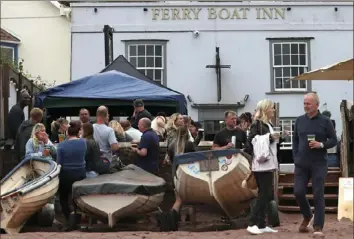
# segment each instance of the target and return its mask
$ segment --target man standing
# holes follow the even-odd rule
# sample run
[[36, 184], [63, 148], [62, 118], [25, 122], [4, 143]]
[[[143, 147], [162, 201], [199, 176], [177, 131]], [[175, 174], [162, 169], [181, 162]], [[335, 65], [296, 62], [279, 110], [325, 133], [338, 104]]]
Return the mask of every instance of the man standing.
[[114, 130], [106, 125], [109, 119], [108, 110], [105, 106], [100, 106], [97, 110], [96, 117], [96, 121], [97, 121], [94, 125], [93, 123], [94, 133], [94, 138], [95, 140], [98, 144], [103, 157], [111, 162], [112, 160], [112, 151], [116, 151], [120, 148], [119, 147], [114, 131]]
[[148, 111], [144, 108], [144, 104], [143, 101], [144, 100], [138, 99], [133, 102], [134, 110], [134, 112], [130, 120], [131, 124], [133, 128], [138, 129], [138, 124], [139, 120], [143, 118], [147, 118], [151, 120], [153, 118], [149, 111]]
[[25, 148], [27, 142], [31, 137], [32, 131], [35, 124], [42, 122], [43, 116], [43, 112], [41, 109], [37, 108], [33, 108], [30, 112], [30, 119], [25, 121], [21, 124], [17, 133], [15, 144], [15, 150], [18, 156], [18, 160], [21, 161], [24, 156], [26, 151]]
[[137, 153], [139, 157], [136, 162], [136, 165], [141, 168], [148, 172], [155, 174], [158, 172], [159, 160], [159, 138], [155, 131], [151, 129], [151, 120], [147, 118], [143, 118], [139, 120], [138, 125], [139, 129], [143, 134], [139, 144], [139, 148], [133, 148], [132, 150]]
[[8, 117], [8, 121], [9, 133], [8, 138], [14, 140], [16, 139], [17, 132], [21, 124], [25, 119], [25, 116], [23, 110], [26, 106], [30, 105], [31, 101], [31, 97], [28, 92], [27, 90], [23, 89], [20, 93], [20, 100], [17, 104], [13, 106], [9, 112]]
[[[236, 127], [236, 112], [232, 111], [226, 111], [224, 115], [225, 117], [225, 121], [226, 127], [220, 131], [215, 135], [213, 144], [212, 149], [225, 149], [232, 148], [237, 147], [235, 148], [241, 149], [245, 146], [247, 139], [246, 133], [240, 128]], [[236, 136], [236, 145], [235, 145], [231, 142], [232, 136]]]
[[[313, 93], [305, 94], [304, 101], [304, 109], [306, 113], [296, 119], [293, 135], [293, 157], [295, 166], [294, 187], [294, 193], [304, 219], [303, 220], [298, 231], [304, 233], [309, 232], [309, 228], [313, 220], [314, 235], [323, 235], [322, 230], [324, 226], [325, 212], [324, 189], [324, 185], [327, 173], [327, 149], [334, 147], [337, 142], [336, 134], [332, 123], [330, 119], [320, 113], [318, 109], [319, 105], [319, 98], [317, 94]], [[309, 203], [306, 197], [307, 187], [311, 178], [312, 184], [315, 211], [313, 216]]]
[[84, 108], [82, 108], [79, 113], [80, 121], [83, 123], [81, 124], [87, 123], [91, 123], [90, 120], [90, 115], [88, 110]]

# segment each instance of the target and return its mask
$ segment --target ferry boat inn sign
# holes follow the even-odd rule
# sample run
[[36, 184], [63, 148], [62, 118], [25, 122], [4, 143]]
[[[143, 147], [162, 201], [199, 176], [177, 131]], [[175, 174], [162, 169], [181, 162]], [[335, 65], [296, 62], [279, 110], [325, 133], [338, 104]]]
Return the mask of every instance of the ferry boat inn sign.
[[208, 8], [197, 8], [193, 7], [191, 8], [185, 7], [183, 8], [152, 8], [151, 12], [152, 16], [152, 20], [200, 20], [203, 11], [208, 12], [205, 15], [207, 19], [212, 20], [218, 19], [225, 20], [237, 20], [248, 19], [250, 18], [263, 20], [270, 19], [280, 19], [284, 20], [285, 18], [286, 8], [258, 8], [260, 7], [252, 8], [247, 7], [235, 8], [216, 8], [212, 7]]

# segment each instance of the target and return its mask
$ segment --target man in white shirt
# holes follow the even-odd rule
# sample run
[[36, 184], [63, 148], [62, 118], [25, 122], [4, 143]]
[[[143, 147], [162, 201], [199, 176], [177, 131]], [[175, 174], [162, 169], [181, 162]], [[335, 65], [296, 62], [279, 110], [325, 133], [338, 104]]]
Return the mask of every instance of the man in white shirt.
[[140, 142], [140, 141], [142, 134], [140, 131], [132, 127], [130, 121], [126, 120], [122, 120], [120, 123], [122, 127], [127, 134], [132, 137], [134, 142]]

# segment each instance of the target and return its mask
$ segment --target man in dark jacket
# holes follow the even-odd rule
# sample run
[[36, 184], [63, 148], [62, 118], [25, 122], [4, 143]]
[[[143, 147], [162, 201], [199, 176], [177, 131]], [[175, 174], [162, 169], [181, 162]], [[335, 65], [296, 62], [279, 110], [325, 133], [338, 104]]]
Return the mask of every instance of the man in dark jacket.
[[[294, 187], [294, 192], [297, 201], [300, 207], [300, 211], [303, 216], [303, 220], [298, 231], [303, 233], [308, 232], [313, 220], [314, 235], [323, 235], [322, 230], [324, 226], [325, 214], [324, 185], [327, 173], [327, 149], [334, 147], [337, 143], [337, 137], [332, 123], [330, 119], [322, 114], [318, 111], [319, 101], [318, 95], [314, 93], [310, 93], [304, 96], [304, 109], [306, 113], [296, 119], [293, 135], [293, 157], [295, 166]], [[312, 187], [315, 212], [313, 216], [306, 194], [308, 183], [312, 178]]]
[[145, 109], [143, 100], [139, 99], [138, 99], [133, 102], [134, 110], [134, 112], [131, 118], [130, 117], [131, 126], [136, 129], [138, 129], [138, 124], [139, 120], [143, 118], [147, 118], [151, 120], [153, 119], [153, 117], [150, 113], [150, 112]]
[[20, 96], [20, 100], [17, 104], [13, 106], [9, 112], [8, 117], [8, 124], [9, 130], [8, 139], [12, 139], [14, 143], [16, 136], [17, 132], [20, 126], [25, 119], [25, 115], [24, 114], [23, 109], [30, 104], [31, 100], [31, 96], [29, 95], [28, 91], [24, 89], [24, 90], [21, 91]]
[[43, 112], [41, 109], [37, 108], [33, 108], [30, 113], [30, 119], [23, 122], [18, 129], [15, 144], [15, 150], [17, 153], [18, 159], [20, 162], [25, 155], [25, 148], [27, 141], [31, 138], [32, 130], [35, 124], [40, 123], [42, 120], [43, 116]]

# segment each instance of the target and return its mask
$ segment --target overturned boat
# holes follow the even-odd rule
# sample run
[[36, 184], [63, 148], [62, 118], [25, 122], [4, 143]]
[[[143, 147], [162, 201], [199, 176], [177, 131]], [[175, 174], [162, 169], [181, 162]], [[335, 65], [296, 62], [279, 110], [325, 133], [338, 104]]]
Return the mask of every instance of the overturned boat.
[[1, 227], [6, 233], [11, 234], [18, 233], [30, 217], [35, 213], [39, 211], [51, 200], [58, 190], [59, 182], [60, 165], [58, 165], [52, 160], [34, 157], [25, 159], [18, 164], [11, 172], [2, 179], [0, 183], [1, 217]]
[[246, 157], [236, 149], [228, 150], [214, 150], [195, 152], [178, 155], [173, 159], [173, 175], [176, 190], [184, 203], [189, 204], [216, 204], [220, 206], [228, 217], [233, 218], [237, 217], [246, 209], [250, 208], [250, 201], [256, 197], [258, 191], [254, 180], [250, 180], [246, 188], [242, 187], [242, 181], [245, 180], [250, 173], [250, 165]]
[[88, 178], [74, 183], [73, 188], [73, 198], [81, 211], [89, 216], [104, 222], [108, 222], [109, 227], [113, 228], [118, 220], [125, 217], [132, 217], [151, 212], [156, 210], [163, 200], [165, 189], [165, 181], [161, 178], [149, 173], [134, 165], [130, 164], [117, 173], [100, 175], [94, 178]]

